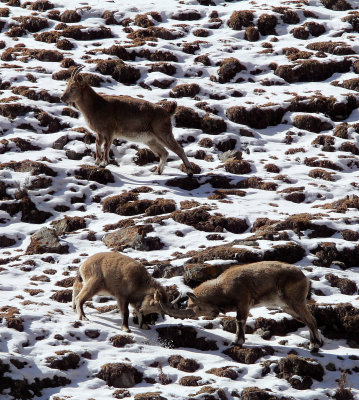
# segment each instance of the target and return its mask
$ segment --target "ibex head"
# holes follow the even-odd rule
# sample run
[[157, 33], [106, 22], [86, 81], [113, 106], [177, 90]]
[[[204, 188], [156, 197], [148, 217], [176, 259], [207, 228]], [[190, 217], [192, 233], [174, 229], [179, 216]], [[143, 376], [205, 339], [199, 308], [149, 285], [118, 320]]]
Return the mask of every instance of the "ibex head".
[[69, 80], [66, 88], [62, 96], [61, 97], [61, 101], [68, 104], [74, 103], [75, 104], [81, 98], [84, 86], [88, 85], [87, 84], [79, 73], [84, 67], [85, 66], [80, 66], [76, 68], [75, 68]]
[[[189, 298], [187, 308], [185, 309], [181, 309], [175, 308], [173, 304], [163, 302], [159, 298], [159, 303], [164, 313], [176, 318], [195, 318], [201, 316], [206, 316], [212, 318], [218, 317], [219, 312], [221, 312], [220, 308], [213, 304], [203, 301], [192, 293], [188, 292], [187, 294]], [[177, 301], [180, 299], [176, 299], [176, 303]]]

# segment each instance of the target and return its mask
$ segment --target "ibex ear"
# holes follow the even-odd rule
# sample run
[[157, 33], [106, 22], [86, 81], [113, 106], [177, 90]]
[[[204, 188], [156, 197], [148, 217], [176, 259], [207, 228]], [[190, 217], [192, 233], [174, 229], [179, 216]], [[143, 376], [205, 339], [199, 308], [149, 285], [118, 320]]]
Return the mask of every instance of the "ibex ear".
[[84, 82], [84, 80], [82, 76], [83, 75], [78, 74], [75, 76], [75, 80], [77, 83], [81, 83], [80, 84]]
[[192, 299], [194, 302], [197, 302], [197, 298], [193, 293], [189, 292], [186, 293], [188, 297]]

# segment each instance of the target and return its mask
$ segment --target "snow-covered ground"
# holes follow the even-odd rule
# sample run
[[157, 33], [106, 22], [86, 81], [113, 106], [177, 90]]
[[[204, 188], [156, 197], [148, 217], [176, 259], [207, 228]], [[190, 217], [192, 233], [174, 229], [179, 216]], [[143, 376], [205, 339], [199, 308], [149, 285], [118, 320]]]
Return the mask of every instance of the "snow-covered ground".
[[[316, 227], [294, 223], [276, 231], [283, 234], [282, 239], [256, 236], [255, 243], [237, 243], [237, 247], [263, 254], [277, 246], [291, 242], [303, 248], [305, 254], [294, 263], [312, 280], [312, 301], [318, 305], [336, 305], [349, 302], [358, 314], [359, 300], [358, 208], [322, 207], [330, 203], [347, 200], [357, 204], [359, 168], [359, 113], [356, 105], [346, 107], [351, 102], [359, 101], [359, 43], [359, 3], [355, 0], [346, 1], [353, 8], [341, 11], [327, 8], [319, 0], [297, 1], [147, 1], [83, 1], [76, 6], [79, 22], [66, 22], [68, 27], [82, 25], [82, 31], [107, 27], [112, 37], [89, 40], [67, 37], [74, 47], [70, 51], [56, 47], [67, 27], [59, 20], [64, 10], [75, 10], [74, 1], [52, 1], [54, 7], [44, 10], [24, 1], [18, 7], [14, 0], [0, 7], [0, 21], [5, 22], [1, 33], [0, 136], [0, 375], [0, 398], [75, 399], [110, 399], [117, 389], [96, 376], [105, 363], [128, 363], [144, 374], [142, 381], [121, 394], [144, 399], [235, 398], [247, 387], [271, 389], [273, 396], [308, 400], [333, 398], [343, 370], [354, 397], [359, 395], [359, 341], [323, 337], [324, 345], [318, 354], [312, 355], [307, 348], [309, 333], [307, 327], [265, 340], [258, 331], [246, 335], [246, 348], [271, 346], [274, 351], [251, 364], [238, 363], [222, 352], [229, 348], [234, 335], [222, 329], [221, 318], [216, 318], [208, 330], [208, 320], [159, 319], [150, 330], [142, 330], [130, 320], [132, 342], [121, 348], [114, 347], [110, 338], [120, 334], [121, 316], [115, 312], [101, 313], [94, 308], [85, 307], [90, 321], [78, 323], [70, 302], [60, 302], [51, 297], [58, 291], [72, 288], [62, 280], [76, 276], [77, 266], [89, 256], [108, 249], [102, 239], [109, 230], [105, 226], [133, 217], [129, 225], [151, 223], [153, 230], [149, 235], [160, 239], [164, 246], [159, 250], [144, 251], [128, 248], [122, 252], [149, 265], [168, 263], [174, 267], [182, 267], [195, 252], [249, 238], [258, 234], [259, 218], [283, 222], [293, 215], [304, 214]], [[85, 66], [83, 71], [102, 78], [98, 93], [137, 96], [153, 102], [167, 99], [197, 112], [201, 121], [207, 115], [224, 120], [226, 127], [213, 135], [199, 128], [174, 126], [174, 134], [189, 158], [202, 171], [194, 176], [198, 187], [191, 190], [167, 184], [169, 180], [187, 176], [179, 169], [181, 162], [172, 152], [162, 176], [152, 174], [155, 163], [141, 164], [135, 161], [142, 144], [118, 140], [112, 147], [114, 161], [107, 167], [115, 181], [104, 184], [81, 177], [78, 171], [83, 165], [94, 166], [95, 143], [84, 138], [86, 125], [83, 115], [76, 118], [59, 99], [66, 86], [66, 80], [55, 79], [58, 72], [78, 63]], [[193, 201], [192, 209], [204, 206], [210, 214], [245, 220], [249, 228], [240, 234], [228, 230], [204, 231], [175, 221], [172, 217], [149, 221], [144, 213], [128, 216], [103, 211], [102, 203], [105, 198], [146, 186], [138, 195], [139, 200], [172, 199], [183, 213], [185, 202]], [[323, 381], [314, 380], [307, 390], [296, 389], [275, 371], [274, 365], [294, 350], [298, 356], [314, 358], [324, 369]], [[32, 234], [65, 216], [85, 218], [85, 226], [60, 235], [60, 243], [68, 246], [68, 253], [28, 254]], [[189, 348], [175, 348], [160, 341], [156, 328], [180, 325], [195, 327], [198, 336], [216, 341], [218, 349], [205, 351]], [[137, 52], [124, 63], [139, 70], [141, 77], [131, 84], [124, 84], [98, 70], [99, 60], [119, 59], [102, 51], [114, 45], [124, 46], [129, 54]], [[133, 41], [130, 34], [141, 29], [138, 14], [152, 13], [146, 20], [179, 36], [168, 40]], [[285, 80], [278, 67], [298, 65], [292, 74], [307, 60], [323, 64], [349, 63], [345, 68], [322, 68], [323, 80], [309, 66], [301, 79]], [[226, 150], [239, 150], [252, 171], [238, 174], [218, 157]], [[49, 357], [61, 357], [61, 351], [76, 353], [81, 358], [75, 368], [64, 370], [49, 367]], [[42, 389], [37, 395], [20, 386], [57, 375], [71, 381]], [[168, 359], [175, 354], [198, 361], [200, 367], [192, 374], [170, 366]], [[252, 310], [247, 324], [253, 328], [258, 317], [280, 320], [289, 315], [262, 307]], [[260, 111], [241, 124], [230, 120], [227, 110], [234, 106]], [[37, 161], [51, 168], [52, 175], [15, 169], [14, 162]], [[222, 61], [234, 57], [245, 68], [222, 80], [219, 72]], [[198, 84], [200, 91], [193, 97], [171, 97], [172, 88], [182, 84]], [[253, 19], [236, 30], [227, 24], [234, 11], [248, 10]], [[26, 213], [24, 203], [30, 200], [37, 209], [51, 214], [40, 223]], [[328, 273], [357, 284], [354, 293], [330, 284]], [[38, 32], [24, 23], [24, 16], [42, 17], [49, 25]], [[176, 285], [182, 293], [190, 290], [181, 276], [158, 279], [166, 286]], [[316, 249], [335, 243], [337, 255], [325, 262]], [[229, 366], [237, 372], [237, 378], [219, 377], [207, 371]], [[245, 40], [246, 24], [259, 29], [258, 41]], [[190, 375], [201, 376], [198, 387], [183, 385], [181, 378]], [[91, 301], [94, 307], [116, 305], [115, 301], [97, 296]], [[38, 41], [39, 35], [47, 31], [60, 34], [51, 42]], [[283, 110], [283, 116], [264, 124], [264, 109], [272, 119], [276, 109]], [[172, 75], [153, 70], [165, 63], [172, 65]], [[198, 393], [204, 385], [219, 389], [212, 394]], [[11, 327], [12, 312], [16, 322], [23, 321], [23, 330]], [[18, 37], [8, 33], [22, 23], [23, 31]], [[114, 18], [117, 23], [105, 25], [104, 11]], [[275, 16], [277, 23], [271, 26], [264, 14]], [[210, 184], [216, 177], [232, 186]], [[161, 370], [172, 382], [165, 385], [160, 378]], [[337, 43], [341, 51], [329, 50], [328, 42]], [[324, 98], [331, 99], [332, 104], [320, 106]], [[314, 234], [321, 224], [326, 233]], [[322, 120], [306, 121], [308, 114]], [[18, 382], [10, 389], [7, 378]], [[52, 50], [46, 58], [39, 50]], [[32, 89], [41, 96], [32, 95], [25, 89]], [[205, 66], [199, 56], [208, 56]], [[140, 395], [152, 391], [152, 398]], [[60, 146], [56, 140], [66, 137]], [[222, 264], [219, 259], [207, 263]], [[287, 261], [285, 251], [280, 260]]]

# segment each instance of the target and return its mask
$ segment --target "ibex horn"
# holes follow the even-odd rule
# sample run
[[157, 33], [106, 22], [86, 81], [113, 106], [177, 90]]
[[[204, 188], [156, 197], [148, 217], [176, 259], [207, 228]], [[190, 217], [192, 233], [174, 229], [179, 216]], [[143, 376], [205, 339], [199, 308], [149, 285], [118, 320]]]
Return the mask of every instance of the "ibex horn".
[[179, 293], [179, 295], [175, 299], [171, 301], [171, 304], [174, 305], [178, 302], [179, 302], [180, 298], [181, 300], [182, 294], [183, 293]]
[[84, 67], [85, 66], [81, 65], [77, 67], [73, 70], [71, 77], [73, 79], [75, 79], [78, 74]]

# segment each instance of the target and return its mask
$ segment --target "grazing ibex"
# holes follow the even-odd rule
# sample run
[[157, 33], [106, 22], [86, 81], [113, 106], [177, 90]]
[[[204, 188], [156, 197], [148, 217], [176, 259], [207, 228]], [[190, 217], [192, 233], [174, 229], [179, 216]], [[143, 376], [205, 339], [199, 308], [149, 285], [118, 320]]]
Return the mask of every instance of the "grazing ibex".
[[171, 316], [179, 318], [191, 318], [199, 316], [216, 317], [220, 312], [224, 313], [233, 311], [237, 311], [236, 320], [236, 335], [234, 344], [241, 346], [245, 341], [245, 326], [249, 311], [254, 306], [264, 305], [281, 307], [285, 312], [308, 326], [310, 333], [310, 347], [311, 351], [317, 351], [322, 344], [315, 320], [308, 309], [306, 301], [310, 286], [310, 282], [300, 269], [287, 263], [272, 261], [264, 261], [245, 265], [233, 266], [214, 279], [204, 282], [194, 289], [193, 293], [188, 292], [189, 300], [186, 309], [175, 309], [166, 302], [162, 302], [162, 296], [160, 292], [155, 292], [155, 300], [159, 302], [164, 312]]
[[122, 330], [130, 332], [128, 325], [129, 313], [128, 307], [130, 303], [135, 310], [139, 320], [140, 327], [148, 330], [148, 326], [143, 322], [143, 316], [148, 314], [155, 313], [163, 314], [162, 309], [157, 301], [154, 301], [154, 292], [158, 293], [166, 304], [168, 299], [166, 290], [153, 278], [149, 274], [144, 266], [139, 262], [127, 256], [114, 252], [101, 252], [90, 257], [79, 267], [79, 273], [74, 282], [73, 289], [72, 308], [76, 309], [79, 319], [87, 320], [83, 310], [83, 304], [97, 294], [110, 295], [116, 298], [123, 319]]
[[[96, 143], [96, 164], [105, 167], [109, 162], [109, 151], [115, 137], [147, 144], [152, 151], [161, 159], [156, 170], [157, 174], [162, 174], [168, 155], [166, 147], [178, 155], [185, 165], [189, 177], [193, 174], [191, 166], [182, 148], [175, 139], [172, 132], [171, 114], [159, 105], [141, 99], [125, 96], [100, 95], [90, 87], [79, 73], [83, 66], [78, 66], [72, 73], [61, 99], [64, 103], [74, 104], [82, 113], [89, 127], [97, 134]], [[102, 153], [102, 145], [104, 141], [104, 150]]]

